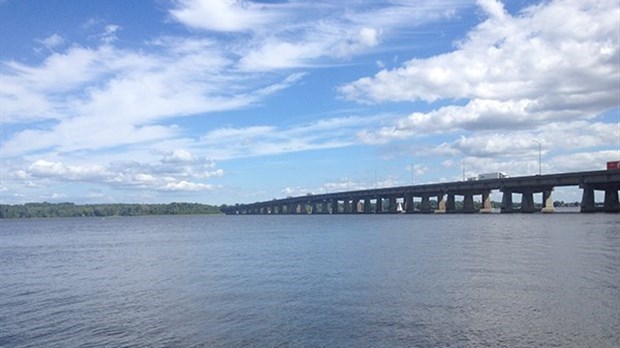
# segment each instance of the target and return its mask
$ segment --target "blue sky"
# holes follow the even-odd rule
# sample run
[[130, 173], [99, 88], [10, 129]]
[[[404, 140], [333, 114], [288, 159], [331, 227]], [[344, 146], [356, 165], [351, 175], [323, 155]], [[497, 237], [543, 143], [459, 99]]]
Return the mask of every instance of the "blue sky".
[[[0, 203], [73, 201], [77, 203], [190, 201], [215, 204], [258, 201], [288, 196], [376, 187], [459, 180], [479, 173], [501, 171], [513, 176], [537, 174], [539, 142], [542, 148], [542, 173], [603, 169], [606, 161], [620, 160], [620, 6], [616, 0], [521, 1], [465, 0], [317, 1], [152, 0], [61, 1], [1, 0], [0, 5], [0, 125]], [[577, 201], [579, 193], [559, 191], [558, 198]]]

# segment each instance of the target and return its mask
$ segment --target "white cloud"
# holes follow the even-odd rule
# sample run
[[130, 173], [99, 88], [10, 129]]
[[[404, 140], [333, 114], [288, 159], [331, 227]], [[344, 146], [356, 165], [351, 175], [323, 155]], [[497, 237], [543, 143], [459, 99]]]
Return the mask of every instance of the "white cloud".
[[194, 28], [213, 31], [232, 32], [238, 32], [255, 30], [267, 27], [278, 19], [283, 16], [282, 11], [285, 6], [274, 4], [260, 4], [252, 1], [236, 0], [178, 0], [176, 9], [169, 11], [173, 18], [186, 25]]
[[388, 101], [423, 100], [431, 102], [440, 99], [465, 98], [520, 104], [527, 102], [529, 113], [541, 110], [562, 110], [567, 106], [588, 112], [613, 107], [617, 103], [619, 71], [617, 62], [619, 56], [617, 31], [619, 23], [620, 10], [614, 1], [557, 1], [526, 9], [516, 17], [512, 17], [504, 12], [499, 2], [489, 0], [479, 2], [491, 17], [472, 30], [453, 52], [427, 58], [410, 60], [398, 69], [381, 71], [373, 77], [366, 77], [341, 87], [341, 92], [348, 98], [357, 100]]
[[53, 34], [48, 37], [44, 39], [39, 41], [44, 47], [50, 50], [52, 50], [60, 46], [65, 45], [66, 41], [61, 35], [57, 34]]
[[60, 162], [51, 162], [42, 159], [35, 162], [28, 168], [28, 172], [32, 177], [41, 178], [54, 178], [64, 180], [76, 180], [80, 181], [91, 180], [99, 180], [109, 175], [106, 169], [98, 165], [90, 165], [78, 166], [66, 165]]
[[260, 156], [314, 150], [351, 146], [358, 142], [355, 138], [355, 130], [373, 123], [383, 117], [357, 117], [353, 116], [319, 120], [308, 124], [295, 125], [291, 127], [257, 126], [238, 128], [222, 128], [213, 130], [201, 137], [201, 146], [206, 146], [205, 150], [211, 158], [220, 160], [234, 158]]
[[196, 191], [209, 190], [214, 187], [211, 185], [199, 183], [190, 182], [183, 180], [182, 181], [172, 182], [166, 183], [160, 190], [167, 191]]
[[124, 50], [105, 43], [96, 48], [73, 46], [64, 52], [51, 54], [39, 67], [15, 62], [6, 62], [2, 75], [3, 86], [0, 92], [0, 108], [3, 123], [21, 123], [48, 120], [55, 121], [37, 129], [26, 129], [8, 136], [1, 146], [4, 156], [15, 156], [45, 149], [68, 151], [96, 149], [168, 139], [177, 136], [176, 126], [162, 126], [154, 123], [167, 119], [246, 107], [297, 83], [304, 75], [299, 73], [289, 75], [279, 82], [270, 77], [262, 80], [251, 74], [238, 74], [224, 52], [208, 40], [178, 39], [167, 37], [151, 42], [153, 50], [149, 53]]
[[109, 43], [113, 42], [117, 39], [116, 32], [120, 30], [121, 28], [120, 26], [111, 24], [113, 25], [106, 25], [104, 28], [104, 32], [101, 36], [101, 38], [102, 42]]
[[214, 162], [203, 157], [195, 156], [187, 150], [179, 149], [165, 154], [158, 162], [150, 163], [131, 161], [121, 161], [113, 162], [105, 166], [88, 164], [68, 164], [64, 162], [39, 159], [30, 164], [27, 168], [13, 171], [9, 178], [12, 182], [37, 187], [41, 184], [75, 182], [96, 184], [116, 188], [162, 191], [189, 191], [212, 190], [214, 186], [204, 182], [205, 179], [221, 177], [225, 174], [222, 169], [216, 169]]
[[450, 103], [454, 100], [466, 100], [465, 105], [448, 105], [427, 113], [415, 113], [390, 127], [361, 133], [360, 138], [371, 143], [379, 143], [429, 132], [444, 132], [459, 129], [505, 129], [535, 126], [551, 121], [586, 119], [619, 105], [620, 55], [618, 28], [620, 24], [620, 9], [615, 1], [555, 1], [527, 8], [514, 17], [506, 13], [499, 2], [489, 0], [478, 2], [490, 17], [474, 28], [456, 47], [454, 51], [423, 59], [413, 59], [396, 69], [382, 71], [371, 77], [365, 77], [340, 87], [340, 91], [346, 98], [363, 102], [420, 101], [434, 102], [440, 100]]
[[609, 124], [600, 122], [590, 123], [586, 121], [563, 122], [554, 122], [533, 130], [517, 130], [500, 132], [484, 131], [460, 136], [457, 140], [450, 143], [444, 143], [434, 148], [421, 149], [420, 154], [427, 153], [453, 156], [460, 155], [479, 157], [496, 158], [506, 156], [516, 157], [531, 156], [538, 153], [538, 143], [542, 144], [541, 149], [544, 153], [573, 151], [578, 150], [591, 149], [616, 145], [620, 136], [620, 129]]
[[469, 1], [404, 1], [369, 4], [364, 2], [349, 2], [343, 7], [328, 1], [299, 2], [283, 5], [273, 5], [281, 10], [279, 20], [244, 42], [238, 43], [237, 48], [240, 59], [238, 65], [240, 69], [248, 71], [265, 71], [327, 65], [342, 60], [347, 60], [356, 55], [367, 53], [379, 45], [384, 37], [397, 34], [398, 30], [452, 17], [458, 8], [469, 6]]
[[181, 149], [177, 150], [171, 151], [165, 154], [162, 160], [162, 162], [167, 163], [186, 163], [190, 162], [190, 163], [194, 161], [194, 158], [192, 154], [188, 151], [183, 149]]

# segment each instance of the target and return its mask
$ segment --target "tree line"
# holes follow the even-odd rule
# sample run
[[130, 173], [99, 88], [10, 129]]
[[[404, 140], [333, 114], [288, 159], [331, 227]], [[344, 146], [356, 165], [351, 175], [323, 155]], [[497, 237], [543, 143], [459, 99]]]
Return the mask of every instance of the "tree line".
[[38, 218], [61, 217], [97, 217], [120, 216], [170, 215], [221, 214], [220, 207], [216, 206], [196, 203], [185, 203], [153, 204], [88, 204], [80, 205], [72, 203], [29, 203], [17, 205], [12, 205], [0, 204], [0, 219], [9, 218]]

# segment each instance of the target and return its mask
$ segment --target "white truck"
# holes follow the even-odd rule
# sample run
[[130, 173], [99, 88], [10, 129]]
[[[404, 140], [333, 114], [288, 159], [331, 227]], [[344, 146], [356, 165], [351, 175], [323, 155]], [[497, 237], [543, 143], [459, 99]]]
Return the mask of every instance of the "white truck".
[[477, 179], [480, 180], [499, 179], [508, 177], [505, 173], [499, 172], [494, 172], [492, 173], [487, 173], [479, 174]]

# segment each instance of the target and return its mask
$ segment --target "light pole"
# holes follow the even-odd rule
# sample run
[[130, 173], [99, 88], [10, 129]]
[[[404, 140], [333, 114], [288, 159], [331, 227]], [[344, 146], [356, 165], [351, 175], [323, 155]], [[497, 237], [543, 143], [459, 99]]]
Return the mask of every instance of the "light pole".
[[533, 140], [537, 145], [538, 143], [538, 157], [539, 171], [538, 175], [541, 175], [542, 150], [542, 142], [538, 140]]

